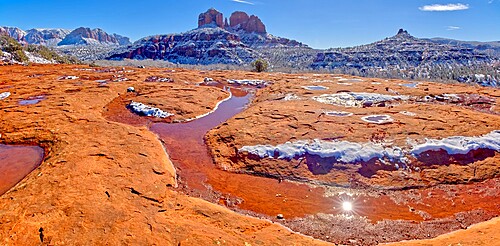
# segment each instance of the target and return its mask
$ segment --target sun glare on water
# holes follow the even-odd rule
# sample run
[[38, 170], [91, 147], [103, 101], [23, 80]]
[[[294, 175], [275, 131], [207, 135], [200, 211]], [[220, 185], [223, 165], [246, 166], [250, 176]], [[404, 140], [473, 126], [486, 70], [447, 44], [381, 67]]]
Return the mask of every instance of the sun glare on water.
[[349, 212], [353, 210], [353, 206], [351, 202], [347, 201], [344, 201], [342, 204], [342, 209], [347, 212]]

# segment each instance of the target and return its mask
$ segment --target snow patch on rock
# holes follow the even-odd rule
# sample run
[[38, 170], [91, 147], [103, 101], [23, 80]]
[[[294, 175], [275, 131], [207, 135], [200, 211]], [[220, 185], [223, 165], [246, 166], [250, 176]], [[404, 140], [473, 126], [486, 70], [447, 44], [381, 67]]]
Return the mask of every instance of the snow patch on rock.
[[288, 142], [274, 146], [272, 145], [264, 145], [244, 146], [238, 151], [255, 155], [261, 158], [281, 159], [285, 159], [289, 160], [302, 157], [306, 155], [315, 155], [324, 158], [334, 158], [338, 163], [351, 164], [361, 162], [367, 162], [375, 158], [385, 163], [389, 161], [399, 168], [398, 164], [409, 164], [410, 160], [408, 157], [412, 156], [418, 158], [419, 155], [428, 151], [435, 151], [444, 150], [450, 155], [463, 154], [467, 154], [471, 151], [481, 149], [488, 149], [500, 152], [500, 130], [496, 130], [482, 136], [474, 137], [454, 136], [442, 139], [427, 139], [423, 144], [412, 143], [410, 140], [407, 145], [402, 147], [381, 143], [368, 142], [362, 143], [335, 140], [331, 141], [321, 140], [316, 139], [312, 140], [301, 140], [293, 142]]
[[340, 111], [324, 111], [325, 115], [329, 116], [344, 117], [351, 116], [354, 114], [350, 112]]
[[3, 100], [9, 97], [11, 94], [10, 92], [2, 92], [4, 93], [0, 93], [0, 100]]
[[414, 117], [418, 115], [417, 114], [412, 112], [406, 111], [400, 111], [399, 113], [403, 115], [410, 116]]
[[392, 162], [405, 162], [404, 152], [399, 147], [387, 147], [382, 144], [369, 142], [365, 143], [358, 143], [346, 141], [327, 141], [315, 139], [316, 140], [302, 140], [294, 142], [288, 142], [274, 146], [270, 145], [243, 146], [238, 152], [246, 152], [264, 158], [292, 159], [301, 157], [307, 154], [319, 156], [323, 158], [334, 158], [341, 163], [350, 164], [360, 162], [367, 162], [375, 158], [381, 160], [389, 160]]
[[370, 116], [365, 116], [361, 118], [364, 121], [369, 123], [384, 124], [388, 123], [393, 122], [393, 120], [391, 116], [387, 115], [368, 115]]
[[389, 101], [400, 100], [407, 100], [410, 98], [407, 96], [395, 96], [379, 94], [375, 93], [353, 92], [341, 92], [343, 93], [329, 94], [325, 94], [318, 96], [313, 97], [312, 99], [321, 103], [329, 104], [348, 107], [361, 107], [367, 103], [375, 104]]
[[268, 82], [267, 82], [263, 80], [250, 80], [245, 79], [241, 80], [227, 80], [229, 84], [243, 85], [256, 86], [267, 86]]
[[127, 105], [127, 109], [128, 108], [133, 112], [139, 115], [144, 116], [150, 116], [160, 118], [165, 118], [175, 115], [170, 113], [161, 110], [161, 109], [146, 105], [142, 103], [132, 101], [132, 102]]
[[287, 93], [283, 99], [285, 101], [289, 101], [300, 100], [301, 98], [295, 94], [291, 93], [288, 93], [288, 95]]
[[35, 55], [35, 54], [26, 51], [24, 52], [28, 58], [30, 62], [34, 63], [43, 64], [53, 64], [54, 62], [43, 58]]
[[433, 139], [427, 139], [425, 143], [417, 145], [412, 148], [411, 153], [416, 156], [421, 154], [427, 151], [435, 151], [442, 150], [446, 151], [449, 155], [462, 154], [466, 154], [473, 150], [484, 149], [488, 149], [498, 151], [500, 151], [500, 131], [496, 130], [482, 136], [476, 137], [453, 136], [439, 140]]

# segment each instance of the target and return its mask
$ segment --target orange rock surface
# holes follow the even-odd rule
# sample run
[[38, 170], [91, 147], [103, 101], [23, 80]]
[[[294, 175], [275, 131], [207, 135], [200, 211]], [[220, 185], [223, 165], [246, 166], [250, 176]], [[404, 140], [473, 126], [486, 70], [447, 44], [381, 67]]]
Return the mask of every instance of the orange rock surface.
[[[403, 81], [370, 79], [350, 84], [340, 83], [331, 75], [260, 74], [241, 71], [205, 71], [125, 68], [92, 68], [87, 66], [33, 65], [33, 66], [0, 66], [0, 92], [9, 91], [12, 96], [0, 101], [0, 144], [29, 144], [44, 147], [46, 155], [42, 164], [0, 198], [0, 245], [31, 245], [41, 243], [49, 245], [99, 244], [103, 242], [114, 244], [204, 245], [209, 244], [244, 245], [325, 245], [329, 243], [296, 233], [276, 222], [326, 241], [342, 242], [353, 244], [373, 244], [373, 241], [356, 241], [351, 238], [333, 239], [320, 234], [322, 227], [329, 227], [330, 215], [340, 212], [335, 199], [336, 188], [312, 185], [333, 182], [351, 185], [354, 176], [355, 188], [392, 187], [423, 184], [427, 190], [408, 190], [398, 195], [398, 202], [391, 197], [392, 191], [371, 196], [358, 192], [358, 201], [368, 208], [366, 216], [374, 221], [393, 219], [427, 220], [416, 212], [424, 211], [434, 218], [446, 220], [451, 215], [476, 208], [470, 205], [476, 191], [489, 200], [476, 217], [492, 218], [498, 210], [498, 177], [499, 154], [468, 165], [449, 164], [433, 168], [423, 168], [419, 174], [411, 173], [402, 179], [402, 171], [378, 170], [370, 177], [358, 176], [356, 168], [323, 175], [313, 175], [305, 168], [294, 169], [282, 161], [232, 161], [235, 149], [244, 145], [277, 144], [300, 138], [340, 138], [351, 141], [364, 141], [388, 139], [397, 143], [404, 143], [407, 137], [422, 139], [426, 137], [437, 138], [458, 135], [474, 136], [500, 129], [497, 102], [487, 105], [455, 105], [446, 102], [420, 103], [415, 101], [390, 107], [344, 108], [311, 101], [281, 101], [284, 96], [291, 93], [302, 98], [345, 90], [384, 93], [390, 90], [415, 96], [437, 95], [443, 93], [476, 94], [495, 99], [500, 98], [500, 92], [494, 89], [432, 83], [423, 83], [416, 89], [400, 86]], [[197, 187], [185, 177], [186, 171], [175, 164], [181, 156], [170, 159], [160, 139], [148, 128], [154, 123], [186, 120], [212, 111], [218, 102], [229, 96], [227, 91], [212, 87], [196, 85], [206, 77], [225, 83], [229, 79], [263, 79], [274, 84], [258, 91], [249, 108], [211, 131], [205, 139], [219, 168], [240, 172], [252, 165], [253, 171], [285, 179], [280, 184], [277, 180], [247, 175], [246, 179], [221, 169], [207, 176], [200, 183], [202, 188], [211, 187], [235, 196], [228, 200], [244, 197], [243, 202], [234, 206], [221, 202], [235, 211], [214, 203], [201, 192], [190, 192]], [[498, 218], [470, 228], [425, 241], [409, 241], [402, 244], [428, 245], [476, 242], [493, 242], [498, 236]], [[124, 107], [132, 99], [175, 114], [170, 118], [162, 120], [136, 116]], [[372, 125], [358, 119], [371, 113], [392, 115], [396, 121], [387, 125]], [[350, 118], [325, 117], [322, 110], [340, 110], [353, 112], [355, 116]], [[312, 80], [332, 80], [320, 84], [330, 88], [326, 91], [307, 91], [300, 87], [319, 83]], [[45, 96], [40, 102], [32, 105], [19, 105], [19, 101], [37, 96]], [[175, 82], [144, 82], [148, 76], [169, 77]], [[443, 212], [425, 208], [430, 203], [452, 208]], [[266, 220], [258, 218], [274, 218], [278, 212], [285, 214], [285, 220]], [[417, 118], [401, 115], [400, 110], [417, 113]], [[411, 208], [391, 205], [397, 203], [413, 204]], [[455, 205], [455, 196], [464, 201], [464, 205]], [[136, 93], [126, 93], [129, 86], [135, 87]], [[245, 193], [246, 185], [252, 185], [256, 188]], [[426, 197], [422, 203], [415, 202], [416, 197]], [[277, 189], [286, 189], [282, 194], [271, 193]], [[353, 221], [345, 220], [348, 226], [354, 226]], [[462, 194], [453, 189], [471, 191]], [[79, 78], [61, 79], [65, 75]], [[383, 202], [387, 206], [370, 206]], [[471, 223], [465, 218], [462, 225]], [[473, 234], [475, 241], [468, 239]]]
[[[37, 144], [45, 148], [47, 154], [42, 165], [6, 193], [0, 196], [0, 245], [34, 245], [40, 243], [40, 228], [43, 228], [43, 243], [50, 245], [88, 245], [105, 243], [112, 244], [134, 244], [189, 245], [223, 243], [231, 245], [258, 244], [272, 241], [277, 244], [325, 244], [319, 241], [296, 234], [281, 226], [271, 222], [240, 215], [227, 209], [196, 198], [191, 198], [176, 191], [175, 170], [158, 138], [144, 126], [134, 126], [108, 121], [103, 114], [108, 110], [106, 106], [116, 98], [126, 93], [127, 87], [134, 86], [139, 93], [142, 86], [158, 88], [170, 97], [158, 98], [157, 104], [167, 103], [181, 107], [177, 113], [179, 118], [187, 118], [208, 112], [215, 106], [217, 97], [227, 93], [214, 91], [209, 87], [195, 87], [195, 83], [203, 81], [204, 75], [197, 71], [179, 71], [174, 74], [160, 69], [155, 70], [90, 68], [86, 66], [34, 65], [29, 67], [17, 66], [0, 66], [0, 91], [10, 91], [13, 95], [0, 102], [2, 122], [0, 130], [2, 144]], [[174, 85], [195, 89], [179, 90], [160, 83], [145, 83], [144, 79], [149, 75], [172, 76], [175, 80]], [[34, 105], [20, 106], [18, 101], [37, 95], [45, 95], [46, 99]], [[112, 79], [123, 74], [130, 80], [123, 82], [108, 82], [105, 86], [95, 80]], [[185, 97], [197, 95], [193, 105], [185, 106]], [[78, 76], [78, 79], [58, 79], [66, 75]], [[209, 92], [211, 96], [199, 96]]]

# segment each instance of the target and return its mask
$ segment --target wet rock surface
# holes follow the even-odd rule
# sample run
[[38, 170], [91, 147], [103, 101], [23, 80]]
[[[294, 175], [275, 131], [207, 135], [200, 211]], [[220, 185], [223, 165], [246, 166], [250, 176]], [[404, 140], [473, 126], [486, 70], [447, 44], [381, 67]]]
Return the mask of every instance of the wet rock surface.
[[[331, 210], [307, 217], [286, 220], [285, 224], [297, 231], [332, 242], [346, 244], [367, 244], [433, 237], [471, 225], [498, 216], [499, 201], [495, 197], [499, 174], [500, 154], [495, 150], [479, 149], [463, 154], [451, 154], [444, 151], [433, 151], [418, 155], [409, 155], [405, 162], [395, 162], [385, 158], [360, 161], [356, 163], [343, 163], [334, 158], [324, 158], [317, 155], [307, 154], [293, 158], [279, 158], [280, 152], [271, 153], [269, 158], [263, 158], [241, 150], [245, 146], [258, 146], [263, 145], [278, 146], [287, 142], [298, 144], [303, 140], [345, 141], [363, 143], [369, 142], [391, 146], [419, 145], [430, 139], [443, 139], [453, 136], [478, 137], [500, 129], [497, 102], [499, 90], [421, 82], [417, 88], [400, 86], [396, 80], [365, 79], [346, 85], [343, 81], [358, 79], [327, 75], [303, 75], [277, 82], [258, 92], [254, 104], [241, 114], [209, 133], [207, 142], [218, 166], [222, 169], [235, 172], [269, 176], [281, 180], [291, 180], [316, 184], [336, 190], [329, 198], [340, 204], [342, 193], [351, 193], [348, 199], [356, 201], [358, 210], [346, 218], [341, 210]], [[352, 103], [324, 103], [313, 100], [327, 93], [344, 93]], [[311, 81], [322, 81], [318, 85], [328, 87], [326, 91], [306, 91], [302, 87], [311, 85]], [[324, 112], [345, 110], [353, 113], [348, 117], [330, 117]], [[443, 100], [430, 100], [425, 102], [419, 99], [430, 95], [429, 91], [444, 98]], [[386, 103], [382, 105], [368, 105], [361, 102], [369, 100], [379, 103], [382, 97]], [[477, 100], [482, 107], [472, 107], [466, 100]], [[363, 120], [384, 121], [384, 124], [374, 124]], [[296, 100], [282, 100], [288, 95], [294, 95]], [[281, 151], [290, 151], [290, 146], [283, 145]], [[467, 218], [467, 223], [456, 222], [463, 217]], [[471, 189], [479, 192], [469, 198]], [[366, 95], [358, 101], [357, 94]], [[428, 198], [437, 193], [436, 199]], [[398, 98], [387, 103], [391, 97]]]
[[[0, 89], [9, 91], [13, 94], [0, 102], [0, 114], [2, 118], [0, 144], [36, 144], [42, 146], [47, 154], [43, 163], [18, 184], [0, 197], [0, 244], [15, 245], [32, 245], [40, 243], [42, 232], [44, 244], [99, 244], [105, 241], [111, 244], [152, 244], [159, 243], [167, 245], [214, 242], [234, 244], [255, 243], [272, 240], [279, 244], [321, 244], [325, 243], [298, 235], [277, 224], [241, 215], [198, 198], [189, 197], [177, 190], [176, 171], [157, 136], [142, 125], [133, 126], [106, 119], [106, 112], [112, 112], [109, 104], [127, 94], [126, 89], [132, 86], [139, 93], [146, 91], [169, 94], [169, 97], [158, 97], [155, 105], [181, 105], [176, 115], [181, 120], [210, 112], [218, 101], [218, 96], [227, 97], [228, 93], [217, 89], [194, 85], [205, 77], [197, 71], [178, 70], [167, 76], [175, 78], [175, 83], [164, 83], [144, 82], [145, 77], [162, 74], [162, 69], [127, 72], [128, 82], [111, 82], [103, 87], [94, 81], [108, 79], [124, 72], [119, 69], [96, 69], [83, 66], [66, 66], [32, 65], [29, 70], [21, 66], [0, 67]], [[41, 103], [29, 107], [17, 105], [20, 99], [45, 94], [47, 98]], [[67, 74], [78, 76], [76, 80], [57, 80]], [[201, 101], [185, 102], [188, 95]], [[27, 77], [35, 73], [43, 76]], [[134, 115], [122, 105], [126, 113]]]
[[43, 159], [44, 151], [42, 148], [35, 146], [17, 146], [1, 145], [0, 143], [0, 171], [1, 175], [0, 184], [0, 195], [4, 193], [14, 186], [34, 169], [41, 163]]
[[[337, 84], [339, 75], [319, 75], [259, 74], [241, 71], [201, 71], [149, 69], [106, 69], [77, 66], [34, 65], [27, 71], [21, 66], [2, 67], [12, 72], [0, 73], [0, 88], [12, 95], [0, 102], [1, 115], [8, 123], [0, 126], [0, 144], [36, 144], [43, 147], [47, 154], [44, 162], [16, 186], [0, 196], [0, 236], [5, 244], [38, 244], [42, 237], [44, 243], [98, 244], [104, 240], [113, 244], [198, 244], [202, 243], [255, 244], [270, 242], [283, 245], [322, 245], [324, 241], [356, 245], [435, 237], [498, 216], [499, 204], [498, 152], [483, 150], [471, 154], [472, 162], [456, 163], [457, 157], [446, 163], [411, 162], [410, 169], [376, 161], [344, 165], [312, 156], [308, 160], [253, 159], [235, 154], [244, 145], [273, 144], [308, 139], [404, 144], [410, 139], [422, 144], [425, 138], [440, 139], [457, 135], [480, 136], [499, 129], [497, 99], [500, 93], [494, 89], [422, 82], [416, 89], [399, 86], [405, 81], [368, 79], [348, 85]], [[256, 90], [250, 106], [221, 124], [217, 120], [207, 125], [193, 119], [211, 112], [229, 96], [227, 80], [270, 81], [271, 85]], [[311, 97], [349, 91], [410, 96], [407, 101], [374, 106], [348, 108], [314, 101]], [[432, 239], [434, 244], [460, 242], [473, 234], [476, 242], [492, 243], [498, 233], [491, 229], [498, 225], [498, 218], [464, 231]], [[478, 95], [490, 98], [490, 107], [484, 111], [454, 102], [440, 101], [420, 102], [430, 91], [434, 94]], [[159, 119], [135, 115], [124, 106], [133, 101], [137, 101], [174, 114], [173, 119]], [[389, 124], [369, 124], [360, 118], [370, 115], [389, 115], [395, 120]], [[28, 107], [18, 105], [19, 100], [45, 94], [44, 102]], [[153, 132], [158, 124], [189, 121], [187, 124], [169, 124], [166, 131], [158, 131], [164, 145]], [[169, 77], [173, 82], [144, 82], [148, 76]], [[306, 91], [302, 86], [319, 85], [319, 80], [328, 89], [321, 91]], [[129, 78], [123, 82], [95, 83], [96, 79], [110, 81], [117, 75]], [[324, 112], [352, 112], [346, 117], [331, 117]], [[220, 87], [200, 85], [207, 76]], [[296, 231], [323, 240], [319, 241], [290, 231], [276, 222]], [[65, 74], [79, 77], [71, 80], [57, 80]], [[344, 201], [352, 203], [352, 211], [344, 211]], [[245, 93], [232, 93], [237, 98], [245, 98]], [[479, 229], [490, 234], [480, 236]], [[196, 138], [182, 136], [187, 132]], [[416, 115], [400, 114], [405, 111]]]

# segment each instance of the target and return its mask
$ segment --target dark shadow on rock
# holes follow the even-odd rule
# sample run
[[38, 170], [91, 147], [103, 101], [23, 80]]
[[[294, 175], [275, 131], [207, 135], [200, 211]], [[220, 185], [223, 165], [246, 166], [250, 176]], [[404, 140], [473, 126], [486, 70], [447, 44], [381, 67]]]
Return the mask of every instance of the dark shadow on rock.
[[396, 171], [397, 169], [393, 163], [390, 163], [390, 165], [387, 165], [379, 161], [378, 162], [378, 158], [372, 158], [372, 159], [366, 162], [361, 162], [361, 168], [358, 169], [358, 173], [365, 177], [370, 178], [377, 173], [377, 171], [381, 170], [390, 171]]
[[306, 163], [308, 167], [309, 170], [315, 175], [327, 174], [328, 173], [333, 169], [334, 165], [337, 161], [336, 158], [331, 157], [329, 158], [323, 158], [317, 155], [313, 155], [307, 154], [305, 156]]
[[496, 151], [489, 149], [481, 149], [473, 150], [465, 154], [456, 154], [452, 155], [448, 154], [445, 150], [439, 149], [441, 150], [432, 150], [424, 152], [417, 156], [417, 159], [421, 162], [423, 166], [429, 167], [433, 165], [449, 165], [453, 164], [466, 165], [473, 163], [477, 161], [481, 161], [491, 157], [495, 156]]

